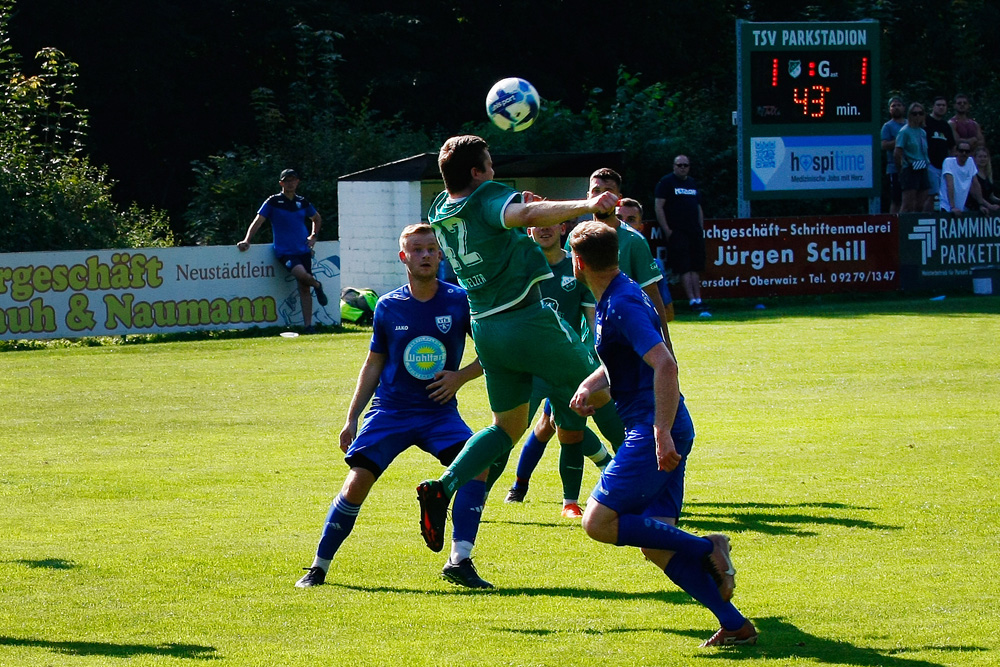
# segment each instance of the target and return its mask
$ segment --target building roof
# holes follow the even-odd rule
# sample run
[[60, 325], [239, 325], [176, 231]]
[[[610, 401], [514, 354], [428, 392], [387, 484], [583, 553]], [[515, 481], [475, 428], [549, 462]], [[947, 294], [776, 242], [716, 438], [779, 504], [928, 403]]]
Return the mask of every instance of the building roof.
[[[621, 171], [624, 151], [607, 152], [520, 154], [492, 154], [494, 169], [498, 178], [537, 177], [587, 177], [598, 168], [607, 167]], [[437, 165], [437, 153], [423, 153], [339, 177], [339, 181], [411, 181], [442, 180]]]

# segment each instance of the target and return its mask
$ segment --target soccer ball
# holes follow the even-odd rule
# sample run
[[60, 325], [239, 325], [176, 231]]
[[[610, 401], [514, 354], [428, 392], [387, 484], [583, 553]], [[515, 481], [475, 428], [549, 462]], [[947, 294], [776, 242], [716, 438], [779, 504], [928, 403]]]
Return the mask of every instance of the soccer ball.
[[540, 97], [532, 84], [523, 79], [511, 77], [501, 80], [494, 84], [489, 93], [486, 100], [486, 108], [488, 116], [501, 130], [518, 132], [526, 129], [531, 126], [539, 114], [540, 104]]

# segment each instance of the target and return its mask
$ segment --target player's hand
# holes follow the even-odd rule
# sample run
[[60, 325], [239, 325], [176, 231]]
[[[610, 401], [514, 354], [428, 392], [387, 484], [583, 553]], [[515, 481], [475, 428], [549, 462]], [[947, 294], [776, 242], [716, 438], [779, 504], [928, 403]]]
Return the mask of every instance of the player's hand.
[[316, 238], [314, 234], [312, 234], [307, 237], [307, 241], [309, 248], [313, 248], [316, 242]]
[[242, 252], [248, 250], [250, 246], [249, 242], [245, 240], [238, 242], [237, 245], [238, 249]]
[[580, 386], [570, 401], [569, 405], [575, 412], [581, 416], [588, 417], [595, 413], [595, 408], [589, 403], [591, 394], [590, 390]]
[[343, 452], [346, 453], [356, 437], [358, 425], [356, 420], [348, 420], [340, 433], [340, 447]]
[[434, 377], [434, 381], [427, 386], [430, 398], [440, 404], [445, 404], [451, 400], [456, 394], [463, 384], [457, 372], [453, 371], [438, 371]]
[[658, 468], [660, 470], [668, 472], [673, 470], [678, 466], [682, 459], [680, 455], [676, 450], [674, 443], [670, 434], [669, 429], [662, 429], [654, 427]]
[[522, 203], [526, 204], [538, 201], [544, 201], [545, 198], [529, 191], [524, 191], [521, 193], [522, 199]]
[[588, 200], [588, 206], [592, 213], [601, 214], [615, 213], [620, 197], [611, 192], [604, 192], [599, 195]]

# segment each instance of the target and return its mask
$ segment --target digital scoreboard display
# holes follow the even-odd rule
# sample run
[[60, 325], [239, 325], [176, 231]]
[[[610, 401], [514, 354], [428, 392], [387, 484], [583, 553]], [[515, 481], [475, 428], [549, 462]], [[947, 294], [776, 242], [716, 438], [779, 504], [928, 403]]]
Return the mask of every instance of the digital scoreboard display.
[[813, 125], [872, 122], [872, 56], [869, 50], [783, 50], [779, 51], [755, 51], [750, 54], [750, 107], [746, 116], [751, 125]]

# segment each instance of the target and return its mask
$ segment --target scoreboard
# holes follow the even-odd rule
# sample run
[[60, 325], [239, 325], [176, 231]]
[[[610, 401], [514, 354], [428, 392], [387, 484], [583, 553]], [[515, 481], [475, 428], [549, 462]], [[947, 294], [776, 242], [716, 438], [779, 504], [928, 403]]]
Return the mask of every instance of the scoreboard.
[[869, 197], [877, 195], [880, 180], [879, 25], [873, 21], [838, 23], [757, 23], [741, 21], [737, 23], [738, 61], [738, 122], [740, 138], [741, 200], [816, 197]]

